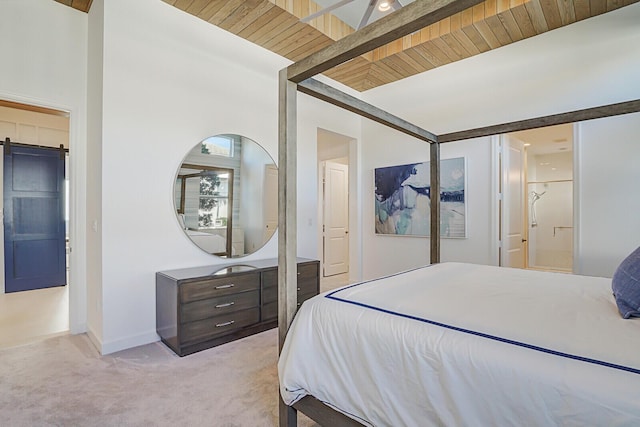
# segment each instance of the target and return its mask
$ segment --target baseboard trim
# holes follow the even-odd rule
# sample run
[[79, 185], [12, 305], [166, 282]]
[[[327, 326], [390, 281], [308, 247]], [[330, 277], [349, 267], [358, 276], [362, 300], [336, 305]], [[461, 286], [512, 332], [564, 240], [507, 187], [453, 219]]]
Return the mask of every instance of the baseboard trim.
[[93, 330], [89, 327], [87, 327], [86, 332], [87, 335], [91, 343], [93, 344], [97, 351], [101, 353], [102, 343], [102, 342], [96, 335]]
[[155, 330], [141, 334], [111, 341], [103, 341], [101, 344], [100, 351], [102, 355], [105, 355], [135, 347], [155, 342], [160, 340], [159, 337]]

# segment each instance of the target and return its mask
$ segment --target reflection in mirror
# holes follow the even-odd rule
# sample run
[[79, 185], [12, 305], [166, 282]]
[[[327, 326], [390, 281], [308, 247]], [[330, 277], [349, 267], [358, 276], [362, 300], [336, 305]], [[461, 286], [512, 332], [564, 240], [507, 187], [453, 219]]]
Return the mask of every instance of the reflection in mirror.
[[226, 134], [208, 138], [195, 146], [187, 155], [183, 161], [177, 175], [174, 187], [175, 205], [180, 225], [190, 239], [205, 252], [223, 257], [240, 257], [254, 252], [262, 247], [273, 235], [277, 226], [277, 168], [273, 160], [265, 150], [253, 140], [238, 135]]

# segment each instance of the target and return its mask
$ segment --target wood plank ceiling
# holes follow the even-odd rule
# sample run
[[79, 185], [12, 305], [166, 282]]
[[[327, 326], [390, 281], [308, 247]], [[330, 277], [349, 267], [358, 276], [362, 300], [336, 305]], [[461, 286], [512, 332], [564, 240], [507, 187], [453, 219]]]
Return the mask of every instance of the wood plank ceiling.
[[[530, 37], [640, 1], [636, 0], [487, 0], [478, 5], [440, 21], [430, 26], [327, 71], [325, 75], [359, 91], [363, 91], [379, 86]], [[162, 0], [177, 8], [270, 50], [293, 61], [298, 61], [356, 30], [334, 16], [327, 14], [314, 19], [307, 23], [301, 23], [300, 19], [323, 9], [312, 0]], [[55, 0], [81, 10], [89, 8], [91, 0]]]
[[91, 6], [92, 0], [54, 0], [56, 1], [67, 6], [69, 6], [75, 9], [79, 10], [83, 12], [87, 12], [89, 11]]

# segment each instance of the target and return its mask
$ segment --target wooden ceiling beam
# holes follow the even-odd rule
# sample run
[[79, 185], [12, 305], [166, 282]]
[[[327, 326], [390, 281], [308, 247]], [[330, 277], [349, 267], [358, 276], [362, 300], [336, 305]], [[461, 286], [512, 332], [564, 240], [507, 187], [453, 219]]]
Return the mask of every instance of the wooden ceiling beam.
[[631, 113], [640, 112], [640, 99], [630, 101], [585, 109], [519, 121], [450, 133], [437, 136], [437, 141], [443, 143], [507, 133], [550, 126], [577, 122]]
[[333, 44], [289, 66], [287, 70], [288, 80], [296, 84], [367, 52], [412, 33], [452, 15], [482, 2], [484, 0], [418, 0], [397, 11], [337, 41]]
[[307, 79], [297, 85], [297, 90], [311, 96], [347, 110], [421, 140], [431, 143], [436, 142], [436, 136], [433, 134], [385, 111], [341, 91], [314, 79]]

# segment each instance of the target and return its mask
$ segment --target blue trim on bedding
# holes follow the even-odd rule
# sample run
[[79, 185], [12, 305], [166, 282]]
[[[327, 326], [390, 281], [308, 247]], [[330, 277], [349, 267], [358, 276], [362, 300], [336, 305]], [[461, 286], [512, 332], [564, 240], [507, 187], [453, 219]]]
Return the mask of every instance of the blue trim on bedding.
[[[599, 365], [640, 375], [640, 369], [625, 366], [590, 358], [585, 357], [562, 352], [530, 344], [467, 329], [423, 318], [378, 307], [355, 301], [345, 299], [334, 296], [338, 292], [357, 286], [390, 277], [401, 275], [406, 272], [402, 272], [393, 275], [354, 284], [334, 291], [326, 295], [325, 298], [366, 308], [396, 316], [402, 317], [413, 320], [480, 337], [545, 353], [593, 364]], [[414, 271], [425, 267], [421, 267], [410, 271]]]
[[432, 266], [433, 264], [423, 266], [407, 270], [389, 275], [356, 283], [346, 286], [340, 288], [335, 290], [328, 293], [325, 297], [334, 299], [336, 298], [331, 298], [333, 294], [348, 289], [365, 284], [401, 275], [407, 273], [427, 268]]

